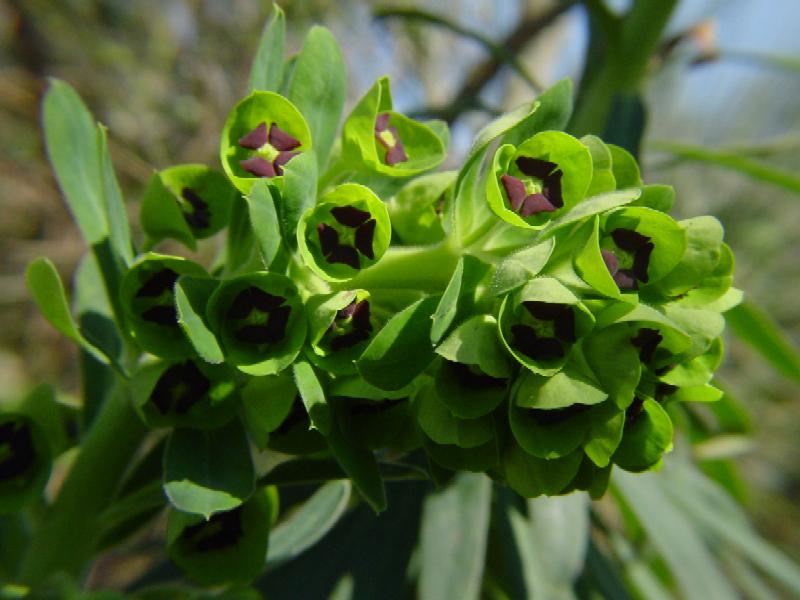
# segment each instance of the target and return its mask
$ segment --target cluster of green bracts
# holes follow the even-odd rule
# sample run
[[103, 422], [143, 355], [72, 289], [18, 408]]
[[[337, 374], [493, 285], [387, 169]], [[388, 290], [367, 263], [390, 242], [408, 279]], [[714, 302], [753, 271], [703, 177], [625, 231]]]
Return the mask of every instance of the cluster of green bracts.
[[[337, 128], [314, 112], [315, 106], [296, 107], [284, 77], [274, 77], [272, 90], [257, 89], [233, 107], [220, 140], [223, 174], [201, 165], [176, 166], [153, 174], [140, 208], [147, 249], [169, 238], [195, 250], [198, 241], [227, 229], [226, 245], [214, 263], [205, 267], [184, 257], [145, 252], [125, 268], [118, 290], [124, 338], [145, 353], [131, 376], [132, 399], [143, 422], [152, 429], [171, 429], [164, 454], [163, 488], [172, 506], [167, 540], [170, 557], [192, 577], [206, 584], [251, 580], [263, 569], [268, 533], [278, 511], [275, 490], [258, 486], [249, 448], [335, 461], [377, 511], [385, 507], [382, 467], [402, 460], [441, 483], [458, 470], [480, 471], [527, 497], [587, 490], [596, 498], [605, 492], [613, 465], [632, 472], [657, 468], [673, 441], [673, 418], [684, 401], [713, 401], [721, 395], [710, 383], [722, 356], [723, 313], [740, 299], [732, 284], [733, 259], [718, 221], [710, 216], [676, 221], [667, 214], [674, 197], [670, 187], [643, 184], [635, 160], [625, 151], [590, 135], [579, 140], [563, 132], [571, 109], [571, 88], [566, 81], [481, 130], [460, 171], [434, 171], [445, 159], [449, 133], [442, 122], [418, 122], [393, 110], [388, 80], [378, 80], [343, 122], [339, 144], [323, 137]], [[37, 434], [27, 419], [0, 422], [0, 502], [24, 488], [38, 493], [46, 477], [37, 461]], [[302, 72], [302, 53], [293, 73]]]

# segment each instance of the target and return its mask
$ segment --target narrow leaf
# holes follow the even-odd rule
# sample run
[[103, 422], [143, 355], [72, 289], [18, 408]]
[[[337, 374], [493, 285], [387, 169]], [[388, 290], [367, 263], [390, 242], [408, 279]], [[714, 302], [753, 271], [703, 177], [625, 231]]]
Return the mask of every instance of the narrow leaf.
[[269, 267], [278, 253], [281, 245], [281, 235], [278, 216], [271, 191], [266, 181], [262, 179], [255, 183], [246, 198], [248, 206], [250, 220], [261, 254], [265, 267]]
[[346, 94], [347, 80], [345, 64], [338, 44], [329, 30], [320, 26], [315, 26], [309, 31], [302, 49], [297, 58], [289, 85], [288, 97], [302, 113], [308, 123], [319, 168], [323, 169], [327, 162], [328, 156], [337, 132]]
[[278, 91], [283, 78], [284, 58], [285, 20], [284, 12], [277, 3], [273, 2], [272, 9], [272, 17], [264, 27], [256, 54], [251, 68], [250, 79], [250, 91], [260, 90], [269, 91]]
[[742, 303], [732, 309], [725, 314], [727, 322], [738, 337], [753, 348], [758, 354], [784, 376], [796, 382], [800, 382], [800, 351], [794, 347], [775, 321], [765, 312], [759, 309], [753, 303]]
[[464, 472], [459, 474], [451, 486], [427, 498], [423, 508], [420, 547], [420, 563], [419, 596], [428, 600], [448, 600], [452, 598], [463, 600], [477, 600], [480, 596], [488, 534], [491, 496], [491, 480], [482, 474]]
[[305, 361], [296, 361], [293, 366], [294, 376], [296, 384], [310, 419], [312, 427], [325, 435], [330, 433], [332, 420], [330, 408], [327, 403], [323, 389], [311, 365]]
[[347, 480], [328, 482], [319, 488], [303, 505], [275, 527], [270, 535], [270, 543], [267, 559], [268, 564], [272, 565], [292, 559], [318, 542], [339, 520], [347, 509], [351, 495], [351, 483]]
[[207, 299], [216, 288], [218, 283], [214, 280], [183, 276], [178, 281], [175, 287], [175, 299], [178, 315], [179, 324], [201, 358], [209, 363], [218, 364], [224, 362], [224, 356], [216, 338], [209, 328], [205, 320]]

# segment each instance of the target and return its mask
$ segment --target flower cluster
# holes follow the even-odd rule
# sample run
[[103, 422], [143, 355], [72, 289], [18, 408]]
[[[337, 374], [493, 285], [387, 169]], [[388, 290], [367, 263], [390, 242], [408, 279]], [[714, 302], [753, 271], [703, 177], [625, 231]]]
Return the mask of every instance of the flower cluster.
[[[170, 556], [193, 577], [210, 584], [251, 579], [262, 567], [272, 501], [267, 489], [258, 489], [249, 447], [336, 462], [377, 511], [385, 504], [381, 467], [400, 458], [439, 483], [460, 470], [481, 471], [527, 497], [587, 490], [596, 498], [605, 492], [613, 466], [634, 472], [657, 468], [673, 442], [673, 419], [686, 401], [714, 401], [721, 393], [710, 384], [722, 355], [723, 312], [739, 301], [732, 283], [733, 259], [718, 221], [708, 216], [678, 221], [667, 214], [674, 198], [671, 188], [644, 184], [632, 155], [591, 135], [578, 139], [562, 131], [569, 116], [569, 83], [559, 83], [526, 108], [487, 125], [459, 171], [433, 171], [444, 161], [449, 137], [444, 123], [416, 121], [394, 110], [388, 79], [378, 79], [343, 122], [339, 143], [333, 143], [341, 108], [336, 91], [315, 89], [302, 57], [267, 90], [255, 90], [232, 109], [223, 129], [220, 154], [224, 174], [201, 165], [181, 165], [155, 173], [141, 205], [141, 222], [150, 247], [169, 237], [194, 250], [200, 240], [227, 229], [225, 251], [207, 268], [184, 257], [144, 252], [124, 270], [118, 292], [125, 338], [146, 354], [131, 376], [134, 405], [147, 427], [172, 429], [164, 460], [165, 493], [174, 507], [167, 534]], [[26, 420], [0, 422], [0, 504], [6, 487], [35, 479], [35, 439]], [[215, 452], [224, 458], [226, 474], [218, 488], [197, 479], [183, 457]]]

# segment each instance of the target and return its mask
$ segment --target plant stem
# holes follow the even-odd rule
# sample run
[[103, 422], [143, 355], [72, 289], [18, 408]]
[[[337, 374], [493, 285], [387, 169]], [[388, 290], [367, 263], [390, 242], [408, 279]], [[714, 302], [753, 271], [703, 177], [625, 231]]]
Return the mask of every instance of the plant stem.
[[113, 498], [130, 460], [147, 431], [133, 410], [127, 383], [119, 380], [110, 393], [82, 444], [78, 455], [42, 525], [33, 538], [21, 566], [20, 580], [30, 584], [41, 583], [48, 575], [58, 572], [80, 575], [92, 557], [97, 537], [96, 519]]
[[460, 256], [459, 252], [446, 241], [436, 245], [417, 247], [390, 247], [378, 263], [371, 267], [360, 272], [357, 276], [343, 284], [339, 284], [340, 289], [379, 289], [383, 290], [406, 289], [434, 293], [443, 291], [447, 286]]

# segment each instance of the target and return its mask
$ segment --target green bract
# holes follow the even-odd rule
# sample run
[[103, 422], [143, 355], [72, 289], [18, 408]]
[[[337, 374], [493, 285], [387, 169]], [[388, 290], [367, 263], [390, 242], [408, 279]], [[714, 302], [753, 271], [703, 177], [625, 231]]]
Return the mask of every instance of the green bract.
[[516, 226], [537, 229], [553, 218], [566, 213], [584, 198], [592, 180], [592, 157], [587, 147], [578, 140], [562, 132], [546, 131], [537, 134], [517, 147], [507, 144], [500, 147], [494, 155], [486, 184], [486, 197], [493, 212], [503, 220]]
[[222, 425], [233, 417], [237, 408], [235, 382], [232, 369], [226, 365], [211, 365], [199, 359], [188, 359], [184, 361], [165, 361], [142, 365], [133, 377], [132, 386], [133, 401], [141, 417], [149, 427], [184, 427], [204, 429], [212, 429]]
[[389, 80], [384, 77], [379, 79], [358, 103], [345, 121], [342, 134], [342, 142], [344, 157], [357, 168], [393, 177], [409, 177], [436, 167], [445, 159], [446, 146], [433, 129], [419, 122], [393, 111]]
[[152, 244], [164, 238], [173, 238], [182, 242], [191, 249], [196, 249], [196, 240], [207, 238], [223, 229], [228, 223], [231, 206], [238, 193], [225, 176], [202, 165], [180, 165], [157, 172], [153, 175], [142, 199], [140, 219], [142, 228]]
[[385, 204], [367, 187], [353, 183], [347, 183], [338, 186], [322, 196], [316, 205], [304, 213], [297, 228], [297, 240], [303, 260], [314, 273], [329, 281], [345, 281], [355, 276], [361, 269], [365, 269], [378, 262], [388, 248], [391, 237], [391, 224]]
[[279, 184], [283, 175], [283, 167], [299, 153], [311, 150], [312, 142], [308, 126], [302, 115], [289, 100], [273, 92], [255, 91], [238, 103], [230, 113], [223, 129], [220, 151], [223, 168], [233, 184], [244, 194], [248, 194], [255, 181], [263, 176]]
[[142, 349], [152, 354], [166, 358], [174, 358], [193, 355], [194, 351], [189, 339], [185, 336], [179, 324], [179, 318], [175, 302], [175, 283], [180, 276], [207, 277], [205, 270], [198, 264], [184, 258], [150, 253], [140, 258], [125, 275], [121, 285], [121, 300], [130, 333]]
[[40, 425], [28, 416], [14, 413], [0, 414], [0, 514], [13, 513], [40, 497], [49, 478], [51, 467], [51, 451], [44, 433]]
[[299, 353], [305, 340], [307, 327], [303, 305], [294, 283], [285, 276], [266, 272], [252, 272], [223, 282], [209, 299], [207, 311], [208, 321], [220, 340], [228, 360], [246, 373], [254, 375], [269, 375], [278, 373], [290, 365]]

